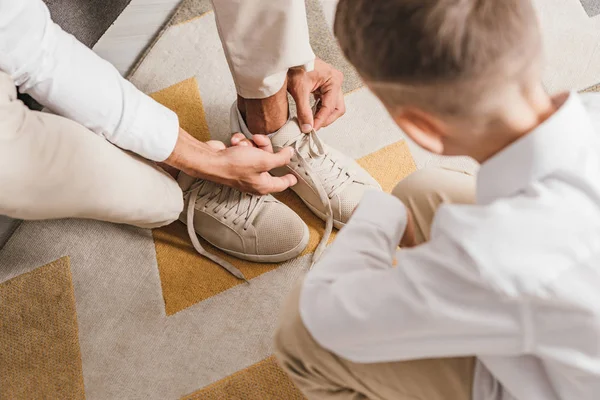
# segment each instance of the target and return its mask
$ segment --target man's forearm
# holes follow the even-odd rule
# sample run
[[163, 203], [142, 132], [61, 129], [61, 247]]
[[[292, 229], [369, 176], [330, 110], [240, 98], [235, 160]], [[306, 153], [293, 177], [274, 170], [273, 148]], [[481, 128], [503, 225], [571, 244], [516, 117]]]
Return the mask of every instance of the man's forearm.
[[219, 170], [219, 163], [216, 150], [207, 144], [196, 139], [180, 127], [176, 144], [174, 149], [170, 156], [164, 162], [164, 164], [182, 171], [189, 175], [206, 179], [213, 180], [217, 175], [215, 172]]

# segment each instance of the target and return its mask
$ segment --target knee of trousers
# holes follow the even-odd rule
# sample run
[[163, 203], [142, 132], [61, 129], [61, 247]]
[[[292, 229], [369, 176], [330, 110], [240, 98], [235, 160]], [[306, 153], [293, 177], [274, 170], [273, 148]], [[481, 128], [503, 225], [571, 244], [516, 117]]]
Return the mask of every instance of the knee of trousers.
[[442, 168], [426, 168], [415, 172], [399, 182], [391, 193], [408, 205], [421, 201], [432, 201], [436, 203], [461, 203], [468, 204], [474, 202], [475, 194], [475, 178], [465, 172]]
[[309, 346], [307, 346], [312, 340], [301, 318], [299, 306], [300, 295], [302, 286], [301, 281], [293, 289], [284, 303], [280, 313], [279, 321], [274, 336], [274, 342], [276, 354], [283, 365], [287, 359], [293, 359], [297, 360], [302, 358], [302, 352], [307, 351]]

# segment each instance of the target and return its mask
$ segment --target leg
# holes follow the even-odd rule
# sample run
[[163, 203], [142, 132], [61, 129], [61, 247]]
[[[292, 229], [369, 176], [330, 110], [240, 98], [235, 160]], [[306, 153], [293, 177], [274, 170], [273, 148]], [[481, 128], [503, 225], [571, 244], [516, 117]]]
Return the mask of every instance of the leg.
[[286, 90], [286, 79], [289, 68], [299, 66], [310, 67], [314, 60], [314, 54], [310, 46], [307, 26], [305, 4], [303, 0], [280, 0], [275, 2], [268, 0], [213, 0], [217, 23], [221, 39], [238, 94], [238, 107], [251, 132], [264, 134], [276, 131], [288, 120], [288, 104]]
[[183, 207], [182, 193], [175, 181], [154, 165], [117, 148], [77, 123], [58, 116], [30, 111], [17, 99], [13, 82], [8, 75], [0, 73], [0, 214], [22, 219], [42, 219], [72, 217], [89, 218], [149, 227], [164, 225], [177, 219]]
[[271, 96], [263, 99], [245, 99], [239, 95], [237, 99], [237, 106], [249, 130], [254, 134], [269, 134], [277, 131], [287, 122], [289, 115], [289, 107], [286, 86], [284, 82], [284, 85], [278, 92]]
[[[470, 400], [475, 361], [473, 357], [416, 360], [401, 362], [358, 364], [341, 358], [321, 347], [305, 328], [299, 313], [300, 284], [294, 290], [283, 308], [282, 318], [276, 334], [275, 344], [280, 364], [309, 399], [356, 400], [362, 399], [427, 400]], [[457, 202], [472, 203], [474, 196], [474, 178], [455, 171], [430, 169], [417, 172], [398, 184], [393, 193], [402, 199], [414, 215], [419, 238], [429, 238], [429, 226], [437, 208], [444, 202]]]
[[415, 172], [397, 184], [391, 193], [403, 201], [411, 215], [415, 225], [415, 233], [417, 244], [427, 241], [430, 237], [431, 225], [437, 209], [442, 203], [473, 204], [475, 197], [475, 180], [472, 176], [462, 172], [439, 168], [429, 168]]

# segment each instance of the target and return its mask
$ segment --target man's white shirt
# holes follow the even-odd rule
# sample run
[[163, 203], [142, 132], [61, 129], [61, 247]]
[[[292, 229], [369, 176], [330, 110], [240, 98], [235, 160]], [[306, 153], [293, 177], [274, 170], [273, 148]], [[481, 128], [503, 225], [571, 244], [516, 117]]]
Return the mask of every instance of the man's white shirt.
[[121, 148], [134, 152], [150, 160], [163, 161], [172, 153], [178, 137], [179, 123], [176, 114], [138, 90], [128, 81], [124, 79], [112, 65], [99, 57], [52, 21], [47, 6], [40, 0], [0, 0], [0, 70], [10, 75], [21, 92], [29, 94], [42, 104], [58, 114], [78, 122]]

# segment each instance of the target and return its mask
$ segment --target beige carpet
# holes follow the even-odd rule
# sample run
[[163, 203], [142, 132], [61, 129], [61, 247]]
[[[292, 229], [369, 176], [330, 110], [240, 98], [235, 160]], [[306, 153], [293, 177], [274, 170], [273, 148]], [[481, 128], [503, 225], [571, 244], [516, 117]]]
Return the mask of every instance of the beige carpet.
[[[294, 283], [307, 269], [314, 246], [323, 231], [323, 223], [314, 217], [291, 192], [279, 197], [297, 211], [310, 226], [311, 246], [300, 258], [278, 265], [256, 264], [229, 259], [250, 277], [250, 285], [242, 285], [211, 263], [195, 254], [180, 223], [152, 231], [87, 220], [24, 222], [0, 252], [0, 398], [17, 399], [47, 398], [66, 399], [199, 399], [282, 400], [303, 398], [274, 362], [271, 339], [281, 303]], [[235, 94], [208, 0], [186, 0], [129, 78], [146, 92], [178, 113], [183, 127], [200, 139], [228, 139], [228, 111]], [[365, 88], [341, 56], [331, 36], [331, 23], [335, 0], [311, 0], [307, 2], [312, 45], [318, 55], [344, 71], [347, 115], [320, 133], [326, 142], [355, 158], [388, 189], [416, 168], [435, 165], [451, 166], [476, 171], [475, 163], [467, 159], [450, 159], [433, 156], [408, 143], [378, 101]], [[589, 17], [580, 0], [535, 0], [542, 12], [546, 41], [552, 47], [546, 78], [546, 87], [582, 89], [600, 82], [600, 64], [596, 59], [598, 17]]]
[[[17, 359], [14, 351], [0, 360], [2, 364], [15, 363], [22, 366], [4, 377], [13, 384], [0, 387], [0, 398], [32, 399], [29, 393], [21, 392], [23, 371], [30, 380], [70, 375], [71, 386], [45, 385], [40, 389], [50, 398], [122, 399], [173, 399], [186, 396], [199, 399], [293, 399], [302, 397], [273, 360], [271, 337], [282, 301], [293, 284], [308, 268], [312, 251], [324, 230], [324, 223], [312, 215], [292, 192], [278, 195], [306, 220], [311, 235], [309, 248], [299, 258], [279, 265], [250, 263], [228, 258], [250, 278], [250, 285], [242, 285], [215, 265], [194, 253], [181, 223], [152, 231], [86, 220], [67, 220], [23, 223], [0, 252], [0, 297], [3, 287], [25, 279], [34, 287], [28, 292], [14, 292], [6, 301], [14, 309], [10, 320], [0, 315], [0, 346], [27, 346], [5, 332], [27, 332], [31, 322], [25, 321], [32, 296], [58, 309], [49, 315], [64, 315], [61, 330], [39, 342], [45, 347], [47, 342], [75, 332], [79, 341], [69, 340], [69, 348], [58, 348], [43, 360], [35, 351], [24, 354]], [[131, 80], [156, 99], [176, 111], [184, 128], [201, 140], [228, 138], [228, 110], [235, 97], [234, 88], [217, 34], [214, 17], [204, 0], [184, 4], [173, 21], [142, 60]], [[309, 2], [309, 16], [313, 45], [317, 54], [346, 72], [345, 88], [348, 114], [332, 127], [321, 132], [325, 141], [354, 157], [388, 189], [416, 168], [407, 143], [377, 100], [366, 90], [338, 51], [318, 1]], [[64, 280], [42, 290], [39, 281], [30, 279], [28, 273], [35, 275], [48, 263], [59, 266], [72, 283], [70, 303]], [[36, 312], [28, 317], [39, 322], [39, 330], [56, 330]], [[65, 300], [47, 299], [60, 292]], [[19, 326], [20, 316], [28, 326]]]

